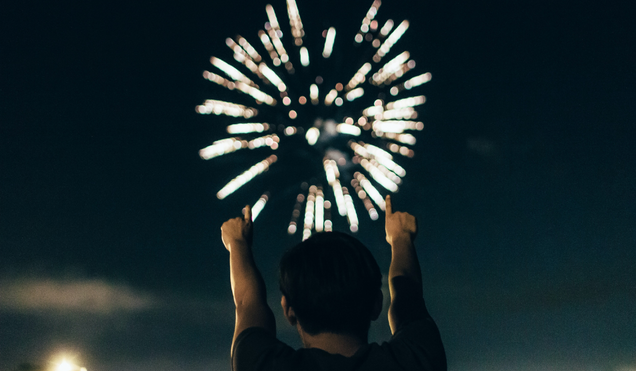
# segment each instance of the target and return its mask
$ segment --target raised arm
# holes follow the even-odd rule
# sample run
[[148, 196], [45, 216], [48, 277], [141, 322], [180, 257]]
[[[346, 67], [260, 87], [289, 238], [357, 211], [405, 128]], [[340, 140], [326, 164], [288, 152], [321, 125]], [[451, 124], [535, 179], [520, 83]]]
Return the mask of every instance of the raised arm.
[[423, 298], [421, 271], [414, 244], [414, 240], [417, 234], [417, 219], [412, 215], [405, 212], [394, 212], [390, 196], [386, 196], [386, 240], [391, 245], [392, 257], [389, 273], [389, 286], [391, 298], [391, 303], [388, 313], [389, 322], [392, 333], [396, 332], [404, 323], [427, 316]]
[[232, 344], [232, 353], [236, 337], [244, 330], [251, 327], [262, 327], [276, 334], [274, 315], [266, 301], [266, 288], [263, 279], [254, 262], [252, 251], [252, 240], [253, 236], [251, 208], [246, 206], [244, 217], [239, 217], [226, 221], [221, 227], [223, 243], [230, 254], [230, 274], [231, 286], [236, 309], [235, 329]]

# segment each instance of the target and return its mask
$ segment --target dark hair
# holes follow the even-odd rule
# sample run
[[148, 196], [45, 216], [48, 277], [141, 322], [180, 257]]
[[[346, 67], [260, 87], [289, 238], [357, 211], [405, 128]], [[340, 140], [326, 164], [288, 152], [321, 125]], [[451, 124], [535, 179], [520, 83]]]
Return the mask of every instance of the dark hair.
[[370, 316], [381, 285], [382, 276], [378, 265], [370, 251], [356, 238], [340, 232], [325, 232], [315, 234], [286, 252], [280, 261], [280, 290], [294, 310], [297, 319], [304, 331], [313, 335], [324, 332], [340, 333], [367, 334], [371, 320]]

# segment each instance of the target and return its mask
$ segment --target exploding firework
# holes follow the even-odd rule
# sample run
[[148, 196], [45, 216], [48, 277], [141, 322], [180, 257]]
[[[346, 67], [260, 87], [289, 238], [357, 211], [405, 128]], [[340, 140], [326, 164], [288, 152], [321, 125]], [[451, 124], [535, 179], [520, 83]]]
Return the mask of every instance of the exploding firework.
[[[382, 1], [375, 0], [364, 16], [357, 32], [341, 37], [333, 26], [316, 32], [318, 43], [305, 36], [305, 29], [295, 0], [287, 0], [287, 12], [292, 35], [283, 34], [276, 12], [270, 4], [265, 7], [268, 20], [253, 41], [241, 36], [226, 39], [226, 44], [233, 52], [234, 65], [214, 55], [210, 60], [215, 72], [203, 71], [204, 79], [230, 90], [237, 99], [232, 102], [209, 98], [195, 108], [198, 113], [229, 116], [234, 121], [225, 128], [229, 135], [200, 150], [200, 157], [206, 160], [246, 149], [253, 150], [261, 156], [218, 191], [217, 198], [224, 199], [271, 167], [282, 166], [290, 183], [301, 184], [287, 229], [290, 235], [302, 229], [303, 240], [315, 232], [332, 230], [332, 204], [338, 214], [347, 221], [350, 230], [357, 233], [359, 222], [353, 197], [358, 199], [372, 220], [378, 219], [378, 209], [385, 210], [384, 198], [378, 187], [385, 192], [397, 192], [406, 174], [405, 169], [396, 162], [399, 157], [413, 157], [416, 138], [412, 133], [424, 129], [415, 107], [426, 103], [425, 95], [406, 95], [408, 91], [429, 81], [431, 73], [414, 74], [415, 62], [408, 51], [397, 52], [395, 45], [409, 27], [407, 19], [397, 24], [388, 18], [382, 24], [375, 18]], [[348, 76], [341, 76], [329, 61], [334, 59], [336, 42], [361, 51], [356, 53], [361, 60], [345, 62], [350, 71]], [[259, 215], [272, 195], [271, 190], [265, 192], [253, 207], [253, 220]], [[244, 104], [250, 98], [250, 105], [236, 103], [238, 99]]]

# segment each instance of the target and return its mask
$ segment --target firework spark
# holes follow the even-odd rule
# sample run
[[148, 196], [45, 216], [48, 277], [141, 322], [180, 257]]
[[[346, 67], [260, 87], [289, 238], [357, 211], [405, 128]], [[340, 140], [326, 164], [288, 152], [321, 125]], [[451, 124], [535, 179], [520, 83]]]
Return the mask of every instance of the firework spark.
[[[417, 140], [411, 132], [422, 131], [425, 124], [416, 120], [418, 115], [415, 107], [425, 103], [427, 97], [418, 95], [386, 101], [388, 94], [398, 96], [431, 80], [430, 72], [410, 77], [416, 64], [407, 50], [395, 54], [396, 45], [410, 26], [406, 19], [396, 27], [393, 20], [387, 19], [381, 28], [376, 18], [382, 1], [375, 0], [364, 16], [360, 28], [352, 40], [342, 35], [333, 27], [317, 32], [324, 40], [313, 46], [307, 39], [299, 8], [294, 0], [287, 0], [287, 12], [291, 33], [285, 38], [274, 7], [268, 4], [265, 8], [267, 21], [253, 44], [241, 36], [226, 39], [226, 44], [233, 52], [235, 66], [215, 56], [209, 59], [216, 72], [204, 71], [203, 77], [226, 89], [248, 95], [260, 109], [228, 101], [209, 99], [195, 108], [197, 113], [229, 116], [241, 120], [227, 125], [227, 133], [236, 136], [220, 139], [200, 151], [201, 158], [208, 160], [241, 150], [267, 147], [279, 155], [272, 154], [243, 171], [217, 192], [218, 199], [224, 199], [286, 157], [295, 157], [302, 153], [311, 153], [311, 161], [322, 165], [323, 174], [311, 176], [315, 180], [302, 182], [287, 229], [290, 235], [302, 229], [302, 238], [306, 240], [313, 232], [332, 231], [331, 206], [335, 201], [337, 214], [346, 219], [352, 232], [358, 232], [359, 221], [352, 193], [357, 196], [372, 220], [378, 220], [378, 209], [385, 211], [384, 197], [376, 185], [387, 192], [397, 192], [407, 171], [398, 164], [393, 154], [408, 157], [415, 156], [411, 147]], [[371, 56], [355, 67], [353, 76], [334, 76], [333, 69], [326, 68], [325, 74], [310, 75], [338, 52], [337, 44], [351, 42], [351, 47], [363, 47], [365, 42]], [[253, 207], [253, 220], [257, 217], [273, 194], [266, 190]], [[289, 78], [298, 72], [311, 78]], [[383, 57], [391, 58], [387, 63], [381, 64]], [[283, 41], [291, 43], [288, 52]], [[292, 125], [295, 120], [304, 123]]]

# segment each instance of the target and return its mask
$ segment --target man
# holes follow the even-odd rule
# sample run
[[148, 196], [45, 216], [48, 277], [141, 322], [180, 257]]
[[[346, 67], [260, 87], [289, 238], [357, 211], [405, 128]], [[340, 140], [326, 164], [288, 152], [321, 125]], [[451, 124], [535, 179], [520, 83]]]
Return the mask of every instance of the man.
[[304, 345], [303, 349], [295, 350], [276, 339], [276, 328], [274, 316], [266, 301], [266, 292], [263, 279], [256, 267], [251, 250], [252, 242], [251, 209], [247, 207], [243, 218], [230, 219], [222, 225], [222, 240], [230, 254], [230, 275], [236, 310], [235, 330], [232, 345], [232, 367], [234, 371], [329, 371], [352, 370], [364, 371], [385, 370], [446, 370], [446, 358], [438, 329], [426, 309], [423, 297], [421, 273], [414, 245], [417, 229], [416, 217], [404, 212], [393, 212], [391, 198], [386, 196], [386, 239], [392, 250], [392, 259], [388, 277], [391, 300], [388, 316], [389, 323], [393, 336], [389, 342], [368, 344], [367, 337], [370, 322], [378, 317], [382, 308], [381, 277], [379, 267], [366, 247], [353, 237], [337, 232], [319, 233], [302, 242], [285, 254], [280, 265], [281, 306], [288, 322], [296, 327]]

